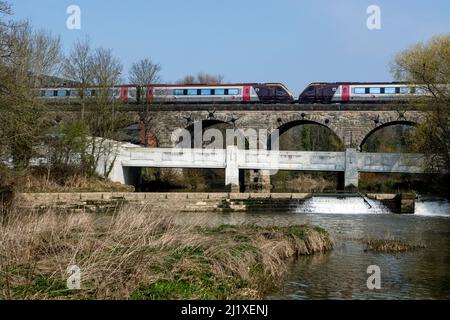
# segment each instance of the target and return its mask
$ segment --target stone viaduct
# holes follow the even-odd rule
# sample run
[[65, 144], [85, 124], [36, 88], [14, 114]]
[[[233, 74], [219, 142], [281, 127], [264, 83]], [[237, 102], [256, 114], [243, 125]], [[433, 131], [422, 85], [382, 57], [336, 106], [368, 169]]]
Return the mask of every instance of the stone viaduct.
[[[173, 147], [174, 143], [171, 139], [172, 132], [180, 128], [191, 130], [196, 122], [202, 122], [203, 129], [219, 123], [227, 123], [238, 129], [265, 129], [270, 130], [279, 129], [280, 135], [294, 126], [305, 124], [316, 124], [330, 129], [341, 141], [346, 148], [353, 148], [359, 151], [368, 137], [379, 129], [395, 124], [416, 125], [422, 122], [424, 118], [424, 113], [417, 110], [410, 110], [405, 104], [367, 105], [294, 105], [179, 105], [173, 106], [169, 105], [151, 106], [145, 122], [147, 123], [146, 139], [151, 147]], [[143, 116], [139, 117], [138, 111], [135, 111], [136, 124], [142, 120]]]
[[[135, 125], [139, 126], [141, 144], [155, 148], [172, 148], [177, 143], [172, 134], [180, 129], [186, 129], [192, 133], [195, 125], [201, 123], [203, 130], [218, 124], [227, 124], [228, 127], [245, 130], [250, 129], [271, 131], [278, 128], [280, 136], [294, 126], [306, 124], [313, 124], [322, 126], [327, 128], [339, 138], [347, 154], [354, 152], [360, 152], [366, 140], [375, 132], [388, 126], [400, 124], [415, 126], [423, 121], [425, 114], [419, 110], [415, 110], [402, 103], [395, 104], [354, 104], [342, 105], [332, 104], [324, 105], [320, 104], [308, 105], [291, 104], [287, 105], [281, 104], [249, 104], [185, 105], [167, 105], [137, 106], [132, 109]], [[250, 183], [245, 183], [253, 190], [269, 191], [270, 186], [270, 176], [263, 170], [250, 170]], [[341, 180], [345, 180], [343, 172]], [[147, 108], [148, 112], [142, 112]], [[339, 184], [343, 185], [343, 181]]]
[[[193, 133], [195, 125], [201, 124], [203, 130], [218, 124], [227, 124], [227, 127], [245, 130], [249, 129], [270, 131], [278, 128], [280, 136], [292, 127], [305, 124], [315, 124], [327, 128], [339, 138], [344, 148], [341, 153], [330, 154], [320, 161], [335, 161], [329, 159], [340, 158], [334, 162], [339, 168], [335, 170], [340, 172], [341, 187], [348, 185], [348, 181], [357, 188], [359, 172], [420, 172], [419, 163], [413, 162], [421, 157], [396, 154], [366, 154], [361, 152], [363, 144], [375, 132], [386, 127], [399, 124], [416, 126], [424, 121], [426, 114], [403, 103], [394, 104], [349, 104], [345, 105], [333, 104], [314, 104], [310, 105], [298, 104], [220, 104], [146, 105], [122, 106], [120, 110], [129, 114], [130, 119], [129, 136], [134, 136], [134, 142], [139, 142], [141, 146], [152, 148], [174, 148], [178, 141], [172, 134], [181, 128]], [[138, 162], [133, 160], [134, 147], [123, 152], [123, 163], [118, 166], [119, 176], [125, 171], [137, 167], [153, 166], [160, 167], [176, 167], [168, 161], [151, 161], [152, 157], [163, 154], [175, 153], [156, 149]], [[247, 161], [234, 164], [241, 169], [250, 170], [250, 183], [244, 183], [253, 190], [266, 191], [270, 188], [270, 177], [264, 165], [250, 167]], [[288, 155], [289, 160], [285, 163], [296, 170], [309, 170], [306, 168], [316, 168], [317, 164], [310, 160], [325, 157], [316, 153], [301, 153]], [[222, 168], [227, 165], [218, 160], [209, 167], [205, 161], [205, 168], [211, 167]], [[350, 165], [353, 159], [357, 159], [358, 165]], [[407, 166], [403, 166], [405, 159], [409, 159]], [[200, 169], [201, 163], [194, 166]], [[222, 156], [226, 158], [230, 151]], [[399, 166], [405, 169], [396, 170]], [[295, 163], [296, 156], [299, 163]], [[229, 165], [233, 162], [225, 161]]]

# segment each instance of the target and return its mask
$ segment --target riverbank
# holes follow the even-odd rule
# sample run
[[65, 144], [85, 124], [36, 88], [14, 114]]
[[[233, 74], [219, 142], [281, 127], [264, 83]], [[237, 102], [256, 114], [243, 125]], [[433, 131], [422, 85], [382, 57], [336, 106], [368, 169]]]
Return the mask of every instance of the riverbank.
[[[30, 210], [23, 210], [5, 215], [0, 227], [0, 253], [1, 259], [0, 298], [5, 299], [261, 299], [280, 285], [287, 273], [289, 261], [299, 256], [325, 252], [333, 249], [333, 242], [329, 234], [323, 229], [301, 225], [286, 226], [222, 225], [212, 227], [193, 217], [191, 223], [176, 224], [174, 213], [153, 210], [148, 206], [129, 205], [109, 216], [93, 214], [51, 210], [39, 214]], [[75, 266], [71, 284], [76, 286], [78, 274], [81, 290], [67, 290], [68, 266]]]

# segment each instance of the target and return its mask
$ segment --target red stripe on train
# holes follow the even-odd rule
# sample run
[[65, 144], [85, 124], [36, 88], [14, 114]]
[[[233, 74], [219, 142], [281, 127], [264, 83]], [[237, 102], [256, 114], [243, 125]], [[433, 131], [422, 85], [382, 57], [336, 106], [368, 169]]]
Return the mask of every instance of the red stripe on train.
[[348, 85], [342, 85], [342, 102], [349, 102], [350, 98], [350, 86]]

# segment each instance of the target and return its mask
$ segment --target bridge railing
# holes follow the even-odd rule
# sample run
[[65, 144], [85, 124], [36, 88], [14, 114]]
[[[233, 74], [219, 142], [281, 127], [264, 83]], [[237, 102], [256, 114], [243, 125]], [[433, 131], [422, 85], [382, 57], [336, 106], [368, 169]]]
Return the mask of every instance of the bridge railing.
[[226, 170], [226, 184], [239, 185], [239, 170], [243, 169], [250, 170], [268, 170], [272, 172], [279, 170], [312, 171], [321, 171], [344, 172], [346, 186], [358, 186], [359, 172], [402, 173], [424, 173], [423, 164], [424, 156], [419, 154], [377, 153], [361, 153], [352, 148], [342, 152], [291, 151], [249, 150], [241, 150], [234, 146], [228, 146], [227, 149], [192, 149], [170, 148], [123, 148], [118, 158], [112, 179], [120, 182], [127, 181], [125, 169], [132, 167], [186, 168], [221, 168]]

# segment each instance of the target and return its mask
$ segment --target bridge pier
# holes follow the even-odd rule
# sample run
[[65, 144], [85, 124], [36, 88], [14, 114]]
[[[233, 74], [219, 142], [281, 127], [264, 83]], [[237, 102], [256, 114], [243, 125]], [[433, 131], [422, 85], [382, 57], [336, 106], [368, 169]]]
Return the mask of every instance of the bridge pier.
[[237, 146], [227, 146], [226, 158], [225, 177], [225, 185], [231, 187], [231, 192], [240, 192], [240, 180], [238, 158], [239, 154]]
[[250, 192], [255, 192], [270, 193], [272, 188], [271, 181], [271, 175], [269, 170], [250, 170], [250, 173], [248, 179], [249, 179], [245, 184], [246, 190]]
[[350, 191], [356, 191], [358, 188], [359, 177], [358, 164], [358, 154], [356, 149], [352, 148], [348, 148], [345, 152], [345, 161], [344, 184], [344, 189]]

